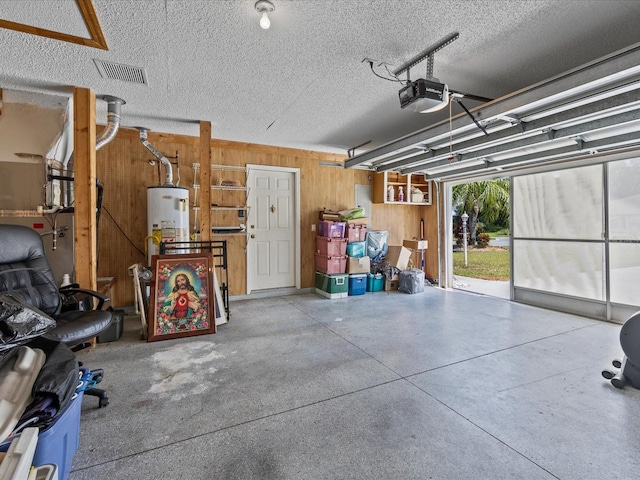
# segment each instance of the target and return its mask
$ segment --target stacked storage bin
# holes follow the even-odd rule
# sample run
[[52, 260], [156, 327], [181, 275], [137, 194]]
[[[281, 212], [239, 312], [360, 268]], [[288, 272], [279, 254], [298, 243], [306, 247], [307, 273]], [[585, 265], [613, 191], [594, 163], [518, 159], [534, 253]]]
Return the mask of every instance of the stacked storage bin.
[[367, 281], [366, 292], [372, 292], [383, 291], [384, 287], [384, 275], [381, 273], [372, 274], [374, 273], [367, 273]]
[[366, 242], [367, 229], [367, 225], [363, 224], [353, 224], [347, 223], [346, 227], [345, 236], [349, 243], [354, 242]]
[[370, 263], [367, 255], [366, 242], [366, 235], [367, 229], [366, 225], [358, 224], [347, 224], [345, 237], [348, 241], [346, 250], [348, 258], [349, 287], [348, 292], [349, 295], [361, 295], [366, 293], [367, 275], [370, 271]]
[[315, 263], [316, 269], [315, 280], [316, 292], [324, 297], [332, 299], [337, 298], [342, 298], [348, 296], [348, 278], [346, 274], [347, 259], [346, 252], [348, 242], [344, 235], [346, 222], [320, 221], [316, 243]]
[[366, 293], [367, 273], [360, 273], [356, 274], [348, 274], [349, 280], [348, 295], [362, 295]]

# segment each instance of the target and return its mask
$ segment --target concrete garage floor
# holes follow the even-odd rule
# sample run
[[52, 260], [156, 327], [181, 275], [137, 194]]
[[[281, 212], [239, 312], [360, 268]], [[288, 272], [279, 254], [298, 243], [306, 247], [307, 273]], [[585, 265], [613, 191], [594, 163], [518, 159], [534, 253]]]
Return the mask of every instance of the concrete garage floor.
[[620, 326], [461, 291], [428, 287], [419, 295], [379, 292], [330, 301], [311, 293], [231, 302], [232, 319], [214, 335], [147, 343], [140, 340], [138, 319], [125, 316], [125, 331], [121, 340], [78, 353], [85, 366], [106, 369], [102, 386], [109, 390], [111, 405], [98, 410], [96, 398], [84, 397], [79, 448], [74, 458], [71, 479], [370, 479], [633, 479], [640, 470], [640, 389], [615, 390], [599, 372], [621, 353], [618, 340]]

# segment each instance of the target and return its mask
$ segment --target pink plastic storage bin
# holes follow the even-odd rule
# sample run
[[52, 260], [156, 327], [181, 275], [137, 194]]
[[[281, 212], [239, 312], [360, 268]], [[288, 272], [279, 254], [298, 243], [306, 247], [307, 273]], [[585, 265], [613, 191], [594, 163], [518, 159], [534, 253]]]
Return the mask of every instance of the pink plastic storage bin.
[[340, 274], [346, 272], [347, 256], [334, 256], [326, 255], [319, 253], [315, 253], [315, 262], [316, 270], [328, 274]]
[[367, 226], [360, 224], [347, 224], [346, 227], [345, 236], [348, 240], [348, 242], [357, 242], [366, 240]]
[[325, 237], [338, 238], [342, 238], [345, 236], [345, 232], [346, 222], [319, 221], [319, 235]]
[[319, 236], [316, 236], [316, 252], [321, 253], [325, 255], [336, 256], [342, 256], [346, 255], [347, 243], [347, 239], [343, 238], [335, 238]]

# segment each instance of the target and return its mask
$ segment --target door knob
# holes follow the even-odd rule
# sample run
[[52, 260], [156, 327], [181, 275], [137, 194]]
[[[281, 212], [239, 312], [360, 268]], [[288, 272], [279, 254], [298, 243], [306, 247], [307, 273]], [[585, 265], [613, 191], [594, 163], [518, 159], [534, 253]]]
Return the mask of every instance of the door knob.
[[273, 214], [276, 210], [275, 206], [273, 204], [270, 208], [270, 209]]
[[250, 238], [255, 238], [255, 236], [256, 235], [252, 234], [251, 233]]

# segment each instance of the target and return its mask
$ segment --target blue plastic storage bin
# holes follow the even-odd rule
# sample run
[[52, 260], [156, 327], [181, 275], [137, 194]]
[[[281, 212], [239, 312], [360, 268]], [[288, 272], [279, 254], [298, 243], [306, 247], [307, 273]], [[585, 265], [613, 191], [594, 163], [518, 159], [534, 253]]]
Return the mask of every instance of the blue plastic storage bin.
[[59, 480], [65, 480], [67, 479], [71, 469], [73, 457], [79, 445], [80, 422], [83, 393], [84, 392], [80, 391], [58, 418], [46, 430], [39, 432], [38, 442], [32, 465], [56, 464], [58, 467]]
[[[83, 392], [79, 391], [77, 395], [57, 417], [51, 425], [39, 432], [35, 453], [33, 457], [32, 465], [37, 466], [52, 464], [57, 465], [58, 480], [67, 480], [71, 470], [74, 455], [79, 445], [80, 421]], [[0, 451], [6, 452], [13, 438], [10, 437], [0, 445]]]
[[349, 283], [348, 294], [349, 296], [366, 294], [367, 274], [363, 273], [364, 274], [349, 274]]

